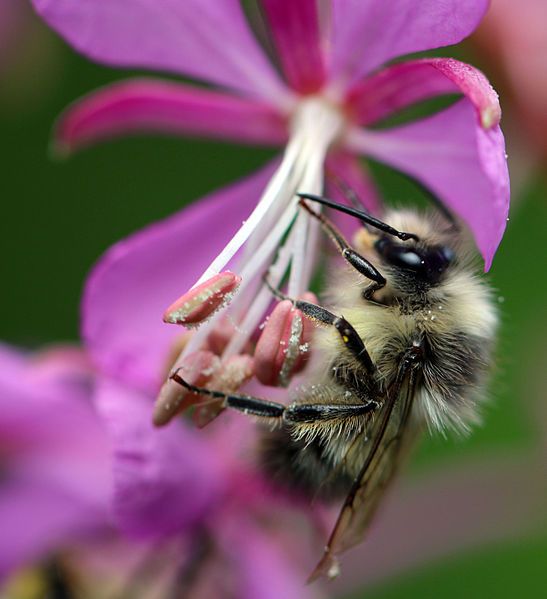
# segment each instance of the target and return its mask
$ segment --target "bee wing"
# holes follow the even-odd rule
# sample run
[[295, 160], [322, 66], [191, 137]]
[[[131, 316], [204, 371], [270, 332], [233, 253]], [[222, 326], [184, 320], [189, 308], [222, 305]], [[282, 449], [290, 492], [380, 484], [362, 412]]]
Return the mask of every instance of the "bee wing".
[[417, 427], [409, 427], [408, 422], [414, 398], [415, 384], [415, 371], [410, 370], [401, 383], [394, 385], [379, 413], [370, 435], [371, 445], [359, 474], [352, 486], [338, 517], [322, 558], [309, 578], [309, 583], [323, 575], [334, 577], [338, 572], [337, 555], [363, 541], [369, 524], [389, 483], [393, 477], [402, 458], [418, 431]]

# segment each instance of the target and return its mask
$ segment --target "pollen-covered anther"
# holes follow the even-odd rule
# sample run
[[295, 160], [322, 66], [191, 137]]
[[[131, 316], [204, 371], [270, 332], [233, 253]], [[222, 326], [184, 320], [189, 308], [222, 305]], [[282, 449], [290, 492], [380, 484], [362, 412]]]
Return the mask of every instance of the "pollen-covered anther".
[[[283, 300], [275, 307], [265, 325], [256, 347], [255, 354], [255, 375], [261, 383], [274, 386], [288, 386], [292, 376], [303, 368], [309, 356], [309, 349], [313, 327], [312, 323], [296, 308], [290, 300]], [[311, 303], [316, 303], [316, 297], [310, 293], [305, 293], [302, 299]]]
[[[157, 426], [162, 426], [168, 423], [179, 413], [196, 403], [200, 402], [200, 396], [189, 392], [170, 378], [163, 386], [154, 406], [153, 417], [153, 423]], [[206, 384], [220, 367], [220, 359], [211, 352], [207, 351], [198, 351], [186, 357], [180, 373], [188, 383], [198, 386], [202, 386]]]
[[191, 328], [199, 325], [230, 301], [241, 280], [239, 276], [229, 271], [225, 271], [214, 276], [190, 290], [168, 307], [163, 316], [164, 322], [181, 325]]
[[[246, 354], [232, 356], [226, 360], [216, 369], [214, 374], [207, 383], [207, 387], [212, 389], [219, 390], [225, 393], [235, 393], [246, 382], [251, 379], [254, 373], [254, 359], [250, 356]], [[207, 399], [197, 404], [193, 416], [194, 423], [201, 428], [207, 425], [223, 411], [225, 403], [223, 399], [213, 400]]]

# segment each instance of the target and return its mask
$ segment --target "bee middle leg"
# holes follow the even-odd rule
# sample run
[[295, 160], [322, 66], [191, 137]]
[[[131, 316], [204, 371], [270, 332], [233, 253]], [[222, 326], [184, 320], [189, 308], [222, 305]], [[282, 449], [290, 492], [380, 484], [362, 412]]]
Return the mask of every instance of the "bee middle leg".
[[368, 372], [373, 373], [376, 368], [366, 348], [362, 339], [354, 328], [344, 317], [335, 315], [327, 309], [315, 304], [301, 300], [296, 300], [288, 297], [279, 290], [274, 288], [265, 276], [266, 284], [277, 299], [291, 301], [296, 308], [309, 318], [321, 324], [329, 326], [334, 326], [345, 346], [351, 353], [362, 365]]
[[287, 405], [247, 395], [226, 393], [195, 386], [187, 382], [179, 375], [177, 370], [169, 377], [191, 392], [202, 395], [224, 400], [225, 406], [249, 414], [270, 419], [276, 419], [290, 424], [317, 423], [335, 419], [353, 418], [372, 412], [380, 406], [376, 401], [370, 400], [364, 403], [352, 404], [295, 403]]

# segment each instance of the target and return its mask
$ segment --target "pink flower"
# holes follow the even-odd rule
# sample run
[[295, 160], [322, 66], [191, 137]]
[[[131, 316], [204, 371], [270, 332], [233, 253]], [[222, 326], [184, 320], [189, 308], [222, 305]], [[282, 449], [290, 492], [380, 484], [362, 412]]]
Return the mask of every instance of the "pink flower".
[[[488, 269], [505, 227], [508, 209], [509, 185], [497, 95], [480, 71], [453, 59], [429, 58], [383, 65], [402, 55], [456, 43], [473, 31], [486, 11], [487, 0], [395, 0], [334, 0], [330, 2], [263, 0], [261, 6], [284, 81], [261, 48], [236, 0], [110, 1], [33, 0], [36, 10], [75, 47], [97, 61], [115, 66], [152, 68], [193, 77], [217, 86], [213, 90], [180, 83], [143, 79], [130, 80], [105, 88], [78, 102], [61, 118], [56, 131], [56, 145], [68, 151], [104, 138], [143, 130], [224, 138], [246, 144], [286, 145], [282, 158], [242, 185], [216, 194], [214, 202], [205, 202], [117, 246], [101, 262], [88, 283], [84, 303], [84, 334], [100, 365], [149, 388], [156, 388], [175, 334], [141, 318], [154, 305], [159, 315], [183, 291], [202, 284], [230, 266], [242, 279], [228, 312], [238, 328], [222, 354], [224, 358], [240, 354], [262, 319], [272, 297], [260, 278], [268, 270], [274, 287], [288, 273], [288, 296], [299, 297], [307, 290], [317, 255], [318, 230], [305, 211], [299, 211], [295, 192], [323, 192], [325, 168], [354, 188], [370, 211], [381, 206], [370, 181], [359, 166], [357, 156], [366, 155], [390, 164], [419, 180], [470, 226]], [[454, 92], [464, 97], [444, 111], [402, 126], [380, 129], [373, 126], [414, 103]], [[219, 321], [219, 312], [188, 343], [183, 357], [200, 348]], [[152, 355], [152, 339], [162, 341], [163, 351]]]
[[107, 529], [110, 488], [110, 462], [106, 432], [90, 403], [90, 370], [82, 355], [75, 350], [62, 349], [30, 357], [4, 346], [0, 346], [0, 530], [0, 582], [16, 568], [43, 557], [60, 546], [91, 538]]

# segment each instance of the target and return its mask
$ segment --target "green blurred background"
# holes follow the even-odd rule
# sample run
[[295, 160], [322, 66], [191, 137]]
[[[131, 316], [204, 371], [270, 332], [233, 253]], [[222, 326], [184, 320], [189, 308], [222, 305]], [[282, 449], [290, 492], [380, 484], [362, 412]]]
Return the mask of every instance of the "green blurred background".
[[[2, 165], [1, 276], [4, 291], [1, 296], [1, 338], [10, 343], [32, 348], [55, 342], [78, 340], [78, 304], [85, 276], [96, 259], [113, 242], [213, 190], [251, 172], [272, 155], [270, 151], [202, 141], [160, 137], [138, 137], [104, 144], [61, 162], [48, 157], [48, 144], [51, 127], [57, 115], [68, 103], [96, 87], [130, 74], [94, 65], [71, 50], [28, 13], [0, 64], [0, 148]], [[529, 451], [531, 456], [540, 451], [542, 427], [545, 434], [544, 384], [546, 377], [547, 291], [545, 237], [547, 183], [536, 171], [517, 189], [507, 231], [490, 276], [499, 296], [503, 315], [498, 370], [492, 389], [494, 397], [483, 426], [467, 440], [436, 439], [425, 442], [413, 463], [413, 470], [426, 470], [462, 454], [470, 456], [498, 451]], [[381, 599], [424, 597], [485, 597], [544, 596], [547, 585], [547, 535], [545, 525], [510, 542], [491, 544], [429, 564], [351, 596]], [[417, 199], [420, 193], [406, 180], [379, 166], [374, 170], [387, 197]], [[468, 53], [463, 55], [468, 61], [481, 65], [481, 59]]]

